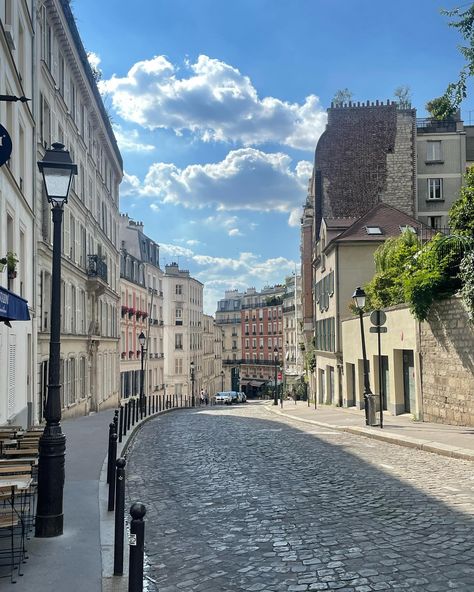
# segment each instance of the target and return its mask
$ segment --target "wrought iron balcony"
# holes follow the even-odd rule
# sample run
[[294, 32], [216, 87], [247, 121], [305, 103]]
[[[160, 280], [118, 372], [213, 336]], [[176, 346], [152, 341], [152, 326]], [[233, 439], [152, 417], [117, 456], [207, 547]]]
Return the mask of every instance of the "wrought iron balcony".
[[99, 278], [108, 283], [107, 275], [107, 265], [104, 260], [104, 257], [96, 254], [91, 256], [89, 253], [88, 258], [87, 274], [89, 278]]

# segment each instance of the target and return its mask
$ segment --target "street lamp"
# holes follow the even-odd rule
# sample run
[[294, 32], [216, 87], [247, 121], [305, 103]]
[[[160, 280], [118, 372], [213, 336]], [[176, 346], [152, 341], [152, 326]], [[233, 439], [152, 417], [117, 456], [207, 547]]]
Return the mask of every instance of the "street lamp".
[[274, 385], [274, 400], [273, 405], [278, 405], [277, 388], [277, 381], [278, 361], [278, 349], [276, 346], [274, 349], [274, 376], [275, 380]]
[[360, 322], [360, 327], [362, 348], [363, 364], [364, 388], [364, 404], [366, 425], [369, 425], [369, 395], [372, 395], [370, 388], [366, 350], [363, 317], [363, 310], [365, 306], [366, 298], [365, 292], [361, 287], [357, 287], [352, 297], [355, 305], [358, 311]]
[[194, 390], [195, 374], [195, 370], [194, 361], [191, 361], [190, 366], [191, 389], [191, 399], [192, 405], [194, 408], [195, 404], [195, 395]]
[[65, 447], [66, 439], [61, 429], [60, 370], [61, 270], [61, 230], [63, 215], [63, 206], [67, 202], [72, 176], [77, 174], [77, 166], [72, 161], [69, 153], [61, 143], [54, 143], [51, 149], [47, 150], [43, 159], [37, 163], [42, 174], [48, 202], [52, 204], [53, 236], [53, 255], [52, 262], [49, 369], [47, 398], [44, 411], [46, 423], [43, 433], [39, 440], [38, 491], [35, 530], [35, 537], [55, 537], [63, 534], [63, 494], [65, 474]]
[[140, 391], [139, 395], [140, 405], [140, 409], [141, 417], [143, 417], [145, 407], [144, 402], [145, 404], [144, 387], [144, 355], [146, 350], [145, 347], [146, 337], [142, 330], [138, 338], [141, 350], [141, 363], [140, 386]]
[[224, 378], [225, 374], [224, 370], [221, 370], [221, 380], [222, 384], [221, 391], [224, 391]]

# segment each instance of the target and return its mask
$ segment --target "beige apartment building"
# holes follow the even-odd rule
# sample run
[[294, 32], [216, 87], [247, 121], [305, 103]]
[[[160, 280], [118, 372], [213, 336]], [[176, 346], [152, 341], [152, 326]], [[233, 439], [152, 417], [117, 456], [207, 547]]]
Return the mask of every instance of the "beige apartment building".
[[[194, 392], [195, 402], [198, 403], [200, 390], [203, 386], [203, 284], [189, 275], [189, 270], [182, 270], [176, 262], [165, 266], [163, 281], [164, 300], [166, 304], [163, 311], [164, 317], [164, 381], [167, 393], [179, 398], [182, 396], [190, 401]], [[191, 364], [193, 361], [193, 371]]]
[[232, 386], [239, 385], [239, 378], [240, 362], [242, 357], [241, 340], [242, 336], [241, 331], [241, 302], [244, 294], [235, 289], [225, 291], [224, 298], [218, 301], [215, 315], [216, 323], [222, 330], [222, 374], [218, 390], [230, 390]]
[[202, 373], [202, 381], [201, 388], [210, 398], [221, 390], [222, 374], [222, 328], [218, 326], [215, 320], [212, 316], [203, 314], [203, 329], [202, 338], [203, 342]]
[[[62, 256], [61, 363], [62, 403], [64, 416], [78, 415], [117, 405], [119, 398], [119, 209], [119, 187], [122, 177], [122, 159], [69, 5], [66, 0], [53, 0], [38, 6], [34, 16], [36, 33], [34, 66], [36, 81], [35, 111], [36, 131], [36, 160], [40, 161], [53, 142], [64, 143], [78, 169], [69, 194], [69, 201], [64, 207]], [[38, 340], [37, 363], [37, 381], [39, 394], [35, 420], [40, 421], [47, 390], [49, 346], [52, 251], [52, 231], [51, 210], [46, 198], [41, 177], [36, 174], [36, 234], [37, 242], [36, 277]]]
[[304, 378], [304, 356], [301, 346], [304, 343], [303, 338], [303, 325], [301, 289], [302, 284], [300, 276], [294, 274], [286, 279], [285, 284], [285, 292], [283, 296], [283, 367], [285, 391], [289, 394], [302, 394], [301, 384]]

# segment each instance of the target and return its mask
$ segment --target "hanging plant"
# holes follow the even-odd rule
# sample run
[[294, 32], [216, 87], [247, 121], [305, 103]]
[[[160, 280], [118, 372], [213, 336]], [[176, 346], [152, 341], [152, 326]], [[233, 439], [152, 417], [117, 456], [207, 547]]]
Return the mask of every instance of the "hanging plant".
[[5, 257], [0, 259], [0, 271], [3, 271], [4, 267], [7, 266], [8, 278], [13, 279], [17, 277], [16, 267], [18, 260], [16, 253], [12, 252], [13, 251], [8, 251]]

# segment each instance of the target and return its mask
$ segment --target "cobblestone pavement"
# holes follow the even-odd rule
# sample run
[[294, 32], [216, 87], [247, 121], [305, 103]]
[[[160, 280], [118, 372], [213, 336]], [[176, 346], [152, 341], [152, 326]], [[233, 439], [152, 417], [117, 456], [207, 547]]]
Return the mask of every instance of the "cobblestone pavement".
[[416, 592], [474, 591], [474, 479], [471, 463], [337, 432], [271, 414], [261, 403], [166, 414], [145, 424], [129, 453], [127, 502], [142, 501], [146, 506], [146, 589], [151, 592], [310, 591], [369, 592], [383, 590], [405, 590]]

